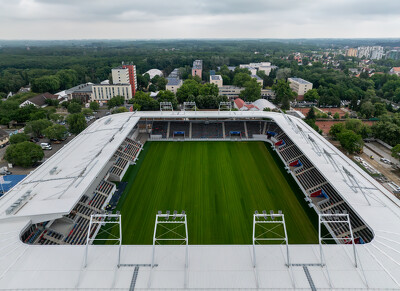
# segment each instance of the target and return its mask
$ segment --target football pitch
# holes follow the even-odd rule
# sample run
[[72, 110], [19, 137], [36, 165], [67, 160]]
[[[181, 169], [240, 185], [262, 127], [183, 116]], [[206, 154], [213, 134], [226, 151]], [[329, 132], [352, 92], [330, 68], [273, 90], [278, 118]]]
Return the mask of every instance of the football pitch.
[[187, 215], [189, 244], [195, 245], [204, 244], [252, 244], [253, 214], [255, 210], [282, 211], [285, 217], [287, 231], [290, 244], [305, 244], [318, 243], [317, 224], [317, 216], [304, 200], [304, 196], [292, 177], [285, 172], [283, 164], [275, 153], [270, 149], [270, 145], [263, 142], [187, 142], [147, 142], [136, 165], [130, 167], [123, 179], [128, 184], [117, 206], [122, 216], [122, 244], [148, 245], [152, 243], [156, 215], [158, 211], [185, 211]]

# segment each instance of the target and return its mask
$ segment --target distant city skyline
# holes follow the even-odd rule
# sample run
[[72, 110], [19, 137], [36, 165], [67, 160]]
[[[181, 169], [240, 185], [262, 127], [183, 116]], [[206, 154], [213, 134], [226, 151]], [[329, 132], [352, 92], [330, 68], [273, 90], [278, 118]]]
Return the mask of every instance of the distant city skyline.
[[386, 0], [377, 1], [367, 0], [280, 0], [253, 0], [249, 1], [235, 0], [218, 1], [204, 0], [193, 1], [177, 0], [168, 1], [162, 0], [139, 1], [135, 0], [83, 0], [0, 0], [0, 38], [13, 40], [26, 39], [48, 40], [55, 39], [152, 39], [197, 38], [396, 38], [400, 37], [400, 1]]

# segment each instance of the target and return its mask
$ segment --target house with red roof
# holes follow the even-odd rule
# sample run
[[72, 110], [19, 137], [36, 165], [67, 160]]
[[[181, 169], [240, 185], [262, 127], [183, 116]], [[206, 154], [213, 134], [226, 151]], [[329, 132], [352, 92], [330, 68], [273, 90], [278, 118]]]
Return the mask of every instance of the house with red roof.
[[393, 67], [389, 72], [389, 74], [394, 74], [398, 76], [400, 76], [400, 67]]

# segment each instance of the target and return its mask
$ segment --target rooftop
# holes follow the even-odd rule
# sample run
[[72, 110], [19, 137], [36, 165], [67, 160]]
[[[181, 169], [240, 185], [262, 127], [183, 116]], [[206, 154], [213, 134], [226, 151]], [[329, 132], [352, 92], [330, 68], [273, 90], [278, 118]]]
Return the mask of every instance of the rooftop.
[[203, 65], [203, 61], [201, 60], [195, 60], [193, 63], [193, 69], [202, 69]]
[[222, 76], [220, 75], [211, 75], [210, 78], [212, 80], [222, 80]]
[[288, 80], [289, 82], [292, 81], [296, 82], [300, 84], [312, 84], [312, 83], [303, 79], [294, 77], [293, 78], [289, 78]]
[[177, 86], [181, 84], [182, 82], [182, 80], [177, 78], [167, 78], [167, 85], [173, 86]]

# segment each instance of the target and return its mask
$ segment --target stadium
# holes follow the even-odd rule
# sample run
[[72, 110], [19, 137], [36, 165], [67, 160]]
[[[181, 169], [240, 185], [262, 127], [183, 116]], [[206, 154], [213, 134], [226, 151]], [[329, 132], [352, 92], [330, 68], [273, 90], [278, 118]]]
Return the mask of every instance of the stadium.
[[95, 122], [0, 198], [0, 289], [75, 290], [175, 290], [179, 289], [264, 290], [400, 290], [400, 202], [387, 190], [300, 119], [276, 112], [208, 111], [177, 111], [161, 110], [156, 112], [133, 112], [107, 116]]

